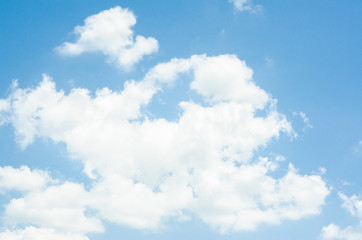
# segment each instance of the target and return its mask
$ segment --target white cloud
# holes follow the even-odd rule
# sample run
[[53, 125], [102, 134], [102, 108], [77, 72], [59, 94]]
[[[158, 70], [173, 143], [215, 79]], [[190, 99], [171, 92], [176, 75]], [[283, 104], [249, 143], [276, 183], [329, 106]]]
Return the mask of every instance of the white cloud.
[[56, 48], [59, 53], [63, 55], [75, 56], [87, 52], [101, 52], [107, 56], [109, 61], [115, 63], [119, 66], [129, 69], [133, 65], [141, 60], [144, 55], [148, 55], [157, 51], [158, 49], [158, 43], [156, 39], [151, 37], [146, 38], [140, 35], [137, 35], [134, 40], [134, 33], [132, 28], [136, 23], [136, 16], [129, 10], [118, 6], [104, 11], [97, 14], [87, 17], [83, 26], [77, 26], [74, 30], [74, 34], [78, 37], [75, 43], [66, 42]]
[[342, 229], [338, 226], [334, 224], [330, 224], [327, 226], [322, 228], [321, 237], [322, 239], [331, 240], [358, 240], [362, 239], [362, 200], [360, 200], [354, 195], [349, 197], [341, 193], [338, 194], [343, 201], [342, 207], [346, 210], [353, 216], [357, 217], [360, 221], [357, 226], [348, 226]]
[[[89, 203], [89, 194], [81, 184], [67, 182], [60, 184], [60, 181], [52, 179], [47, 172], [39, 170], [30, 170], [26, 165], [18, 169], [6, 166], [8, 167], [0, 167], [0, 193], [5, 194], [10, 191], [18, 190], [22, 197], [12, 199], [9, 203], [4, 206], [3, 224], [7, 226], [30, 225], [38, 226], [49, 229], [54, 229], [58, 232], [86, 233], [89, 232], [103, 232], [103, 227], [101, 221], [97, 218], [86, 213]], [[16, 236], [21, 235], [28, 235], [23, 232], [20, 234], [18, 230], [17, 232], [1, 233], [5, 236], [8, 234]], [[35, 232], [34, 228], [31, 232]]]
[[67, 183], [55, 186], [50, 186], [46, 189], [42, 191], [37, 191], [35, 190], [18, 199], [13, 199], [5, 207], [5, 214], [4, 212], [5, 223], [8, 225], [29, 224], [45, 228], [54, 229], [61, 232], [83, 233], [94, 232], [103, 232], [103, 227], [101, 222], [98, 218], [91, 216], [86, 216], [86, 209], [90, 197], [81, 184]]
[[254, 164], [243, 165], [239, 168], [235, 168], [228, 166], [217, 166], [213, 169], [202, 172], [198, 178], [199, 183], [196, 188], [199, 196], [195, 201], [194, 210], [201, 219], [213, 226], [219, 228], [221, 232], [229, 231], [248, 230], [255, 230], [260, 223], [279, 224], [282, 220], [289, 219], [295, 220], [307, 216], [319, 213], [325, 197], [328, 191], [320, 177], [316, 175], [312, 176], [302, 176], [296, 173], [295, 169], [291, 166], [287, 174], [278, 180], [267, 175], [276, 167], [273, 162], [262, 159]]
[[86, 237], [79, 234], [65, 233], [59, 233], [55, 231], [52, 229], [38, 228], [30, 226], [31, 227], [27, 227], [24, 229], [19, 229], [11, 231], [12, 230], [8, 230], [1, 232], [0, 233], [0, 240], [88, 240], [90, 239]]
[[359, 225], [355, 227], [349, 226], [343, 229], [342, 229], [338, 226], [334, 224], [331, 224], [327, 226], [322, 228], [322, 233], [321, 235], [322, 239], [331, 240], [358, 240], [362, 239], [362, 226], [360, 225]]
[[342, 207], [348, 211], [352, 216], [355, 216], [361, 219], [362, 221], [362, 200], [360, 200], [354, 195], [350, 197], [348, 197], [345, 195], [341, 193], [339, 193], [340, 198], [344, 201], [343, 202]]
[[194, 60], [194, 72], [195, 78], [189, 86], [208, 100], [212, 102], [225, 101], [235, 101], [246, 104], [249, 104], [253, 107], [260, 109], [264, 108], [269, 98], [265, 91], [256, 86], [251, 80], [253, 72], [249, 67], [247, 67], [244, 61], [237, 60], [235, 56], [229, 55], [222, 55], [222, 56], [206, 58], [204, 56], [200, 57], [195, 56], [192, 60]]
[[[329, 190], [319, 175], [300, 175], [291, 164], [285, 175], [278, 178], [270, 176], [281, 162], [257, 156], [258, 150], [283, 133], [293, 134], [292, 127], [283, 114], [277, 111], [274, 99], [252, 81], [252, 70], [234, 55], [223, 55], [212, 57], [196, 55], [186, 59], [176, 59], [154, 66], [141, 81], [127, 81], [122, 91], [114, 92], [107, 88], [98, 91], [93, 98], [87, 89], [73, 88], [69, 94], [56, 90], [55, 83], [46, 75], [37, 88], [29, 89], [14, 88], [7, 100], [10, 106], [1, 111], [10, 116], [6, 121], [14, 126], [19, 144], [24, 148], [36, 138], [49, 138], [56, 142], [64, 142], [70, 155], [84, 164], [84, 171], [93, 181], [91, 188], [86, 192], [80, 184], [68, 183], [49, 187], [39, 192], [32, 192], [22, 198], [13, 200], [6, 206], [5, 217], [15, 223], [28, 223], [47, 228], [54, 228], [58, 231], [89, 232], [91, 228], [102, 230], [100, 219], [143, 229], [158, 229], [170, 218], [179, 219], [189, 219], [191, 215], [200, 219], [223, 232], [256, 229], [261, 223], [278, 224], [284, 220], [295, 220], [318, 213]], [[203, 99], [199, 102], [189, 100], [178, 103], [182, 112], [177, 120], [171, 121], [162, 118], [148, 119], [147, 106], [155, 95], [184, 75], [190, 78], [189, 88]], [[57, 214], [63, 208], [67, 210], [60, 218], [61, 222], [49, 219], [48, 213], [52, 211]], [[67, 225], [70, 218], [80, 222], [75, 226]], [[51, 199], [57, 195], [66, 205]], [[89, 216], [85, 214], [86, 207], [95, 213]], [[72, 203], [67, 204], [69, 199], [78, 199]], [[43, 203], [38, 205], [38, 199], [42, 199]]]
[[260, 5], [254, 5], [252, 4], [252, 0], [229, 0], [229, 2], [233, 4], [236, 10], [243, 12], [242, 11], [256, 12], [261, 10], [262, 8], [262, 6]]
[[35, 170], [31, 171], [27, 166], [23, 166], [18, 169], [16, 169], [10, 166], [6, 166], [4, 167], [0, 167], [0, 194], [10, 190], [27, 191], [33, 191], [39, 189], [45, 188], [49, 182], [53, 182], [49, 176], [48, 173], [40, 170]]

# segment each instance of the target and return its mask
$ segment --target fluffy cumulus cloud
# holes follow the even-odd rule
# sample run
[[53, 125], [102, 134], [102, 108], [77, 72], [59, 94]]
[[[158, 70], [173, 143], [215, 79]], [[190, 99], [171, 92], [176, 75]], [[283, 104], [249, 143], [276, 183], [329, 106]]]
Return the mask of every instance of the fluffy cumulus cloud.
[[74, 56], [89, 52], [101, 52], [107, 56], [109, 61], [127, 69], [142, 59], [144, 55], [147, 55], [156, 52], [158, 49], [158, 43], [156, 39], [151, 37], [147, 38], [138, 34], [135, 38], [132, 28], [136, 23], [136, 16], [129, 10], [118, 6], [86, 18], [84, 25], [75, 27], [74, 32], [77, 38], [75, 42], [66, 42], [56, 48], [56, 49], [60, 54], [68, 56]]
[[352, 215], [359, 219], [360, 223], [356, 226], [348, 226], [341, 229], [341, 227], [334, 224], [333, 223], [327, 226], [322, 228], [321, 238], [328, 240], [358, 240], [362, 239], [362, 200], [358, 199], [357, 196], [353, 195], [349, 197], [341, 193], [338, 194], [343, 201], [342, 207]]
[[254, 5], [252, 4], [252, 0], [229, 0], [229, 2], [233, 4], [235, 9], [242, 12], [243, 11], [255, 12], [261, 10], [262, 8], [262, 6], [260, 5]]
[[[33, 227], [1, 233], [0, 237], [7, 236], [11, 239], [25, 239], [25, 234], [71, 234], [61, 239], [73, 239], [91, 232], [103, 232], [102, 219], [140, 229], [158, 229], [170, 219], [183, 221], [193, 218], [199, 219], [222, 232], [253, 230], [263, 223], [278, 224], [284, 220], [295, 220], [319, 213], [329, 190], [320, 175], [302, 175], [290, 164], [289, 169], [279, 177], [273, 177], [272, 173], [278, 169], [279, 160], [257, 155], [258, 151], [283, 133], [293, 135], [293, 129], [283, 114], [279, 113], [271, 96], [253, 82], [251, 69], [234, 55], [223, 55], [217, 56], [196, 55], [185, 59], [174, 59], [157, 65], [146, 73], [143, 79], [126, 81], [121, 91], [113, 91], [107, 88], [99, 89], [93, 97], [87, 89], [75, 88], [68, 93], [56, 89], [55, 82], [45, 74], [38, 87], [22, 89], [15, 82], [9, 96], [1, 101], [0, 115], [2, 124], [10, 124], [14, 127], [18, 144], [24, 149], [37, 138], [45, 138], [66, 144], [69, 156], [82, 162], [85, 173], [93, 182], [87, 191], [82, 184], [52, 180], [43, 172], [26, 168], [16, 169], [5, 167], [0, 172], [0, 189], [25, 189], [20, 198], [12, 199], [5, 207], [4, 218], [9, 226], [20, 226], [26, 224]], [[189, 81], [189, 88], [198, 96], [196, 101], [186, 96], [184, 101], [179, 102], [180, 113], [178, 118], [172, 121], [167, 119], [148, 116], [148, 107], [154, 96], [181, 81]], [[4, 182], [11, 174], [30, 174], [33, 182], [9, 186]]]

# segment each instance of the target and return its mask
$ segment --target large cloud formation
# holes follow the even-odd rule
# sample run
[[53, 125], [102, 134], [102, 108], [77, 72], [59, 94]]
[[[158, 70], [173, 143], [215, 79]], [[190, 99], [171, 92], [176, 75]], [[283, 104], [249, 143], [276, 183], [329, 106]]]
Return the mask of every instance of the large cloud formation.
[[[47, 74], [36, 88], [21, 89], [15, 81], [8, 97], [0, 100], [0, 123], [14, 126], [18, 144], [24, 149], [37, 138], [45, 138], [65, 143], [70, 156], [82, 162], [84, 171], [92, 182], [88, 190], [81, 183], [63, 182], [51, 178], [48, 173], [26, 168], [16, 169], [9, 167], [0, 168], [0, 186], [1, 192], [11, 189], [20, 191], [21, 197], [11, 200], [5, 207], [4, 218], [8, 226], [29, 226], [24, 229], [8, 230], [0, 234], [0, 239], [27, 239], [20, 236], [45, 234], [54, 235], [54, 239], [86, 239], [86, 233], [104, 231], [102, 219], [140, 229], [159, 229], [170, 219], [182, 221], [194, 218], [200, 219], [221, 232], [253, 230], [263, 223], [278, 224], [284, 220], [295, 220], [319, 213], [329, 190], [320, 175], [300, 175], [291, 163], [287, 172], [282, 177], [274, 177], [270, 174], [275, 171], [280, 163], [276, 159], [256, 155], [259, 150], [282, 133], [293, 134], [292, 127], [283, 114], [277, 111], [274, 99], [252, 81], [252, 70], [234, 55], [223, 55], [217, 56], [196, 55], [185, 59], [174, 59], [157, 65], [146, 73], [143, 79], [126, 81], [123, 90], [116, 92], [106, 88], [97, 91], [93, 98], [87, 89], [79, 88], [72, 89], [68, 94], [61, 90], [57, 90], [54, 82]], [[189, 81], [189, 89], [201, 98], [197, 101], [187, 98], [179, 103], [180, 115], [175, 121], [148, 116], [148, 107], [154, 97], [180, 79]], [[29, 175], [30, 182], [25, 179], [8, 186], [4, 180], [23, 173]]]
[[156, 39], [151, 37], [146, 38], [138, 34], [134, 40], [132, 27], [136, 24], [136, 16], [130, 11], [117, 6], [108, 10], [103, 11], [97, 14], [87, 17], [83, 26], [77, 26], [74, 30], [74, 34], [78, 37], [75, 43], [66, 42], [56, 48], [56, 49], [60, 54], [68, 56], [75, 56], [87, 52], [101, 52], [107, 56], [109, 61], [114, 63], [118, 66], [128, 69], [133, 65], [138, 62], [146, 55], [156, 52], [158, 49], [158, 43]]

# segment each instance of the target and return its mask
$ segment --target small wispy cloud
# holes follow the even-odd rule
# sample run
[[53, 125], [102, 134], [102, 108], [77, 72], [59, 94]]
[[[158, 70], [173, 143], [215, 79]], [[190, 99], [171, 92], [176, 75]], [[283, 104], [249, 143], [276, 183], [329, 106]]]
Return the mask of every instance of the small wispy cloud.
[[241, 12], [246, 11], [254, 13], [258, 12], [262, 10], [262, 6], [260, 5], [254, 5], [251, 0], [229, 0], [229, 2], [233, 4], [235, 9]]
[[309, 119], [304, 112], [300, 111], [302, 112], [297, 113], [299, 112], [293, 112], [294, 117], [295, 116], [299, 116], [303, 121], [305, 126], [304, 125], [303, 131], [304, 131], [309, 128], [313, 128], [313, 125], [311, 124]]
[[354, 151], [357, 153], [362, 153], [362, 140], [360, 140], [354, 147]]
[[274, 60], [273, 59], [269, 57], [265, 57], [264, 60], [266, 66], [268, 67], [272, 67], [274, 64]]

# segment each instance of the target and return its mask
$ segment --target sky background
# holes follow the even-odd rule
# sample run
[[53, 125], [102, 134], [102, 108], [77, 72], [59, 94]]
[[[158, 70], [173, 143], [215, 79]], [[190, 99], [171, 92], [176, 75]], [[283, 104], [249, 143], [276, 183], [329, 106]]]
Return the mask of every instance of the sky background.
[[[254, 0], [245, 2], [242, 9], [229, 0], [165, 1], [136, 0], [132, 1], [55, 0], [49, 1], [13, 1], [0, 1], [0, 99], [7, 99], [12, 92], [11, 85], [14, 79], [18, 80], [19, 89], [36, 88], [42, 80], [42, 73], [52, 77], [58, 90], [63, 89], [66, 95], [74, 88], [87, 88], [93, 98], [96, 91], [105, 87], [115, 91], [122, 91], [127, 80], [140, 81], [152, 67], [175, 58], [189, 59], [193, 55], [218, 56], [224, 54], [234, 54], [253, 71], [252, 81], [277, 101], [277, 112], [284, 115], [294, 129], [288, 133], [281, 132], [279, 137], [273, 137], [253, 150], [252, 160], [262, 156], [283, 156], [286, 160], [281, 162], [277, 172], [268, 173], [278, 179], [288, 171], [288, 164], [292, 163], [301, 176], [315, 174], [321, 177], [329, 191], [320, 207], [320, 213], [304, 216], [297, 220], [283, 219], [277, 224], [260, 223], [255, 230], [234, 230], [224, 233], [197, 217], [193, 217], [188, 221], [165, 220], [163, 229], [139, 229], [110, 221], [101, 217], [105, 231], [101, 233], [80, 233], [92, 240], [141, 239], [322, 239], [322, 228], [333, 224], [340, 227], [340, 232], [324, 239], [359, 239], [362, 235], [362, 175], [362, 110], [362, 78], [362, 1], [319, 0], [271, 1]], [[78, 39], [72, 32], [76, 26], [83, 26], [85, 18], [117, 6], [130, 9], [136, 17], [137, 22], [132, 28], [134, 35], [157, 38], [158, 48], [127, 68], [118, 65], [99, 51], [82, 53], [78, 56], [65, 56], [57, 47], [66, 42], [74, 43]], [[13, 120], [8, 120], [7, 116], [13, 116], [13, 110], [5, 110], [0, 107], [0, 167], [12, 166], [15, 170], [26, 164], [31, 170], [41, 169], [62, 183], [66, 182], [83, 183], [88, 189], [95, 183], [85, 174], [83, 162], [71, 155], [66, 141], [54, 141], [51, 136], [39, 136], [24, 149], [16, 138], [17, 127]], [[181, 76], [186, 79], [177, 83], [154, 95], [146, 111], [150, 118], [164, 118], [168, 121], [176, 121], [180, 116], [179, 102], [201, 97], [188, 90], [188, 76]], [[0, 239], [6, 239], [4, 233], [11, 231], [17, 234], [28, 226], [42, 228], [39, 223], [30, 219], [7, 221], [6, 206], [13, 199], [22, 197], [21, 193], [6, 186], [4, 172], [0, 176], [0, 197], [2, 220]]]

